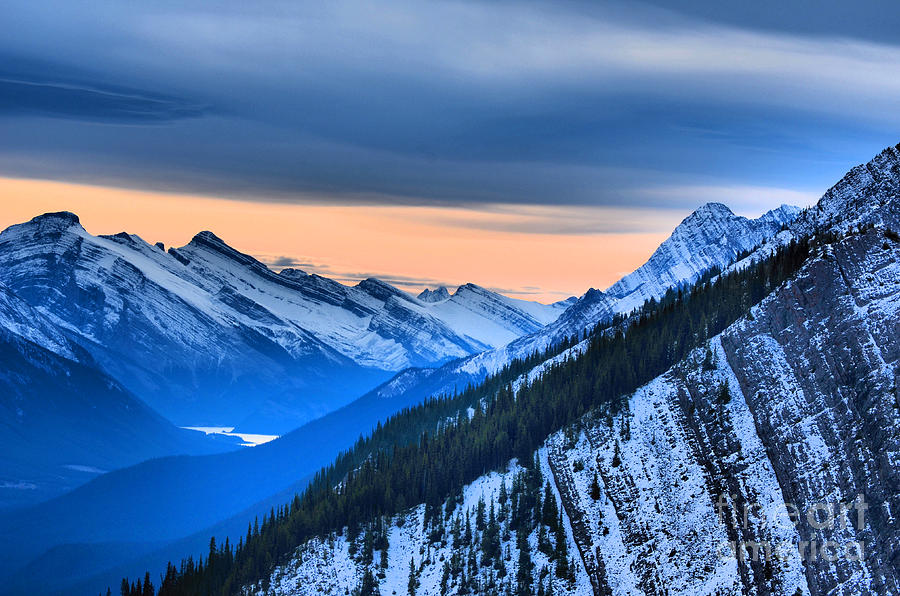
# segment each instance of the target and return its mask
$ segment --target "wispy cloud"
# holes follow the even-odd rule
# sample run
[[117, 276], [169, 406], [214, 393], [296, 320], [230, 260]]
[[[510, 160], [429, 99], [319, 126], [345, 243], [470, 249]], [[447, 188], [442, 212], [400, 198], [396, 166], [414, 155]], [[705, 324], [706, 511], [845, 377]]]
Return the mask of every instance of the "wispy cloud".
[[326, 264], [314, 263], [309, 259], [288, 257], [289, 256], [255, 255], [258, 260], [277, 271], [287, 268], [298, 268], [309, 274], [315, 274], [330, 278], [345, 284], [355, 284], [366, 279], [375, 278], [404, 289], [412, 289], [443, 286], [454, 287], [466, 282], [459, 282], [455, 283], [440, 279], [428, 277], [411, 276], [381, 271], [363, 271], [355, 269], [345, 269]]
[[204, 108], [176, 98], [153, 94], [144, 90], [109, 87], [86, 82], [50, 81], [29, 80], [5, 77], [0, 72], [0, 113], [6, 117], [25, 114], [47, 116], [95, 122], [141, 124], [165, 123], [182, 119], [199, 117], [203, 114]]
[[[285, 256], [256, 255], [256, 258], [276, 271], [286, 268], [299, 268], [309, 274], [321, 275], [347, 285], [354, 285], [366, 279], [375, 278], [415, 295], [427, 288], [432, 289], [447, 287], [452, 294], [459, 286], [469, 282], [465, 280], [452, 280], [421, 276], [412, 276], [382, 271], [364, 271], [348, 269], [322, 264], [316, 264], [304, 259], [297, 259]], [[554, 290], [533, 285], [526, 285], [519, 287], [486, 286], [486, 289], [508, 296], [531, 300], [563, 299], [569, 297], [570, 293]]]

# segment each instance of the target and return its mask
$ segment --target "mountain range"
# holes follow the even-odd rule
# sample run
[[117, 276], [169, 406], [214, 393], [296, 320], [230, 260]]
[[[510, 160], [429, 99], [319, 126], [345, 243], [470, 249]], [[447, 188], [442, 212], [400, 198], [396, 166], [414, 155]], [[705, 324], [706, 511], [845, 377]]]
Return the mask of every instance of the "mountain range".
[[377, 279], [367, 279], [352, 287], [292, 268], [276, 273], [254, 258], [234, 250], [209, 231], [197, 234], [187, 246], [165, 250], [134, 235], [91, 236], [72, 213], [50, 213], [0, 232], [0, 283], [42, 316], [42, 322], [88, 352], [101, 370], [178, 426], [234, 426], [249, 432], [281, 434], [342, 406], [394, 372], [412, 366], [432, 366], [498, 346], [539, 329], [556, 318], [568, 304], [547, 305], [511, 299], [473, 284], [421, 300]]
[[[630, 594], [898, 594], [898, 486], [900, 349], [895, 339], [900, 319], [900, 144], [851, 171], [818, 202], [757, 247], [701, 281], [606, 326], [498, 388], [496, 382], [463, 397], [433, 402], [390, 421], [312, 485], [303, 499], [273, 513], [234, 556], [233, 564], [211, 552], [209, 560], [224, 564], [221, 572], [175, 572], [162, 593], [175, 594], [190, 581], [236, 582], [246, 594], [314, 594], [372, 590], [401, 594], [525, 593]], [[464, 408], [443, 430], [384, 453], [376, 447], [402, 424], [428, 424], [454, 406]], [[404, 469], [431, 476], [428, 484], [403, 483]], [[272, 539], [283, 531], [296, 540], [282, 548]], [[269, 555], [261, 574], [244, 570]], [[547, 436], [528, 430], [557, 427]], [[355, 506], [372, 513], [357, 516]], [[332, 520], [326, 511], [343, 512]]]
[[[294, 431], [267, 445], [218, 455], [161, 459], [107, 474], [66, 495], [0, 520], [8, 535], [29, 536], [7, 555], [11, 572], [28, 563], [12, 585], [91, 552], [102, 553], [69, 574], [54, 574], [49, 585], [64, 586], [106, 568], [129, 569], [128, 564], [173, 555], [170, 544], [244, 512], [264, 513], [274, 494], [301, 489], [306, 478], [386, 417], [436, 394], [463, 390], [515, 362], [556, 351], [599, 324], [690, 284], [783, 232], [800, 210], [786, 205], [754, 220], [736, 216], [722, 204], [707, 204], [685, 219], [642, 267], [604, 292], [596, 290], [549, 306], [514, 300], [468, 283], [451, 294], [446, 288], [425, 291], [415, 298], [378, 280], [366, 280], [352, 287], [290, 268], [277, 274], [252, 257], [236, 252], [210, 232], [199, 233], [186, 247], [165, 249], [128, 234], [96, 237], [87, 233], [72, 213], [48, 214], [0, 233], [0, 255], [6, 264], [0, 276], [10, 295], [37, 314], [48, 336], [85, 354], [97, 370], [172, 421], [199, 426], [239, 421], [246, 430]], [[354, 388], [358, 395], [398, 368], [401, 372], [352, 402]], [[337, 374], [326, 394], [310, 392], [316, 381], [326, 384]]]

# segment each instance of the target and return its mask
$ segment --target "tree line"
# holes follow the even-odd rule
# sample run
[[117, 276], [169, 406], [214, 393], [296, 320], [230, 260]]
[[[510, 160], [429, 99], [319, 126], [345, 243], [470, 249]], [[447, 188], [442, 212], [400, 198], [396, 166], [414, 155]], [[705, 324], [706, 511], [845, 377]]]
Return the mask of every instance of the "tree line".
[[[426, 518], [431, 527], [441, 523], [442, 504], [460, 494], [462, 487], [491, 470], [502, 469], [513, 458], [529, 463], [535, 450], [550, 435], [595, 408], [612, 417], [627, 404], [628, 395], [678, 362], [692, 349], [723, 330], [800, 269], [814, 247], [808, 238], [787, 243], [765, 258], [731, 272], [710, 271], [695, 286], [670, 290], [661, 300], [651, 300], [628, 317], [616, 317], [580, 337], [571, 338], [544, 352], [516, 361], [481, 384], [452, 395], [436, 397], [393, 416], [315, 475], [305, 492], [253, 524], [236, 545], [211, 543], [207, 559], [186, 559], [178, 566], [170, 563], [160, 583], [159, 596], [217, 595], [230, 596], [243, 586], [266, 579], [276, 565], [290, 557], [296, 547], [308, 539], [346, 528], [352, 534], [377, 517], [394, 515], [423, 502], [426, 506]], [[541, 362], [583, 340], [588, 344], [580, 353], [560, 359], [534, 382], [514, 390], [511, 382]], [[127, 579], [122, 584], [123, 596], [134, 596]]]

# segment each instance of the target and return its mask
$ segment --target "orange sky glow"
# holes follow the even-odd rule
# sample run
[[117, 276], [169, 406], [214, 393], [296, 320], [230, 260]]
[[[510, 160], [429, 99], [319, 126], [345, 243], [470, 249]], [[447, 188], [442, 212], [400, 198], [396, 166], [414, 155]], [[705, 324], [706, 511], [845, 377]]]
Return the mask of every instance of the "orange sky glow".
[[[278, 270], [287, 263], [349, 283], [374, 275], [413, 293], [442, 283], [451, 288], [469, 281], [515, 297], [548, 302], [585, 292], [589, 287], [604, 288], [643, 263], [686, 213], [629, 210], [618, 208], [584, 207], [485, 206], [471, 209], [442, 207], [307, 204], [246, 201], [151, 192], [48, 181], [0, 178], [0, 229], [50, 211], [68, 210], [78, 214], [84, 226], [91, 234], [134, 233], [151, 243], [162, 241], [168, 246], [183, 246], [200, 230], [211, 230], [236, 249], [252, 255]], [[596, 229], [639, 229], [631, 233], [591, 232], [596, 222]]]

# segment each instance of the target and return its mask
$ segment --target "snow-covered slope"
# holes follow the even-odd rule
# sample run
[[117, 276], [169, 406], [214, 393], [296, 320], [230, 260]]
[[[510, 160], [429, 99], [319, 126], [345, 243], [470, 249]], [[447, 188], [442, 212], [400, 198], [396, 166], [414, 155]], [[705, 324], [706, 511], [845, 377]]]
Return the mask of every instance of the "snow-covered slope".
[[699, 208], [681, 222], [669, 238], [661, 244], [646, 263], [608, 288], [605, 293], [616, 300], [616, 312], [626, 312], [640, 306], [647, 300], [663, 296], [669, 288], [691, 284], [713, 267], [723, 267], [733, 261], [737, 256], [758, 246], [762, 241], [775, 235], [780, 229], [793, 221], [801, 211], [799, 207], [784, 205], [766, 213], [757, 219], [752, 220], [735, 215], [728, 207], [720, 203], [708, 203]]
[[[421, 301], [379, 280], [368, 279], [351, 288], [323, 277], [291, 269], [276, 273], [251, 257], [234, 250], [210, 232], [201, 232], [187, 246], [167, 251], [130, 234], [96, 237], [86, 232], [75, 215], [55, 212], [9, 228], [0, 235], [0, 283], [92, 354], [102, 368], [172, 420], [183, 425], [238, 425], [252, 431], [281, 433], [342, 405], [384, 379], [389, 372], [412, 366], [431, 366], [489, 349], [541, 328], [559, 314], [561, 307], [513, 300], [471, 284], [463, 286], [448, 299], [435, 302]], [[19, 327], [31, 316], [26, 313], [15, 324]]]
[[16, 295], [0, 282], [0, 329], [4, 329], [14, 336], [18, 336], [27, 341], [65, 358], [76, 361], [83, 357], [83, 353], [76, 355], [76, 351], [70, 341], [49, 321], [45, 317]]
[[[351, 594], [359, 587], [367, 568], [373, 570], [381, 594], [407, 595], [412, 580], [416, 594], [427, 595], [450, 594], [515, 594], [520, 564], [530, 562], [529, 574], [535, 578], [529, 593], [591, 594], [591, 580], [578, 556], [567, 515], [562, 510], [559, 495], [549, 482], [552, 477], [546, 448], [538, 453], [538, 475], [514, 463], [502, 473], [490, 473], [463, 489], [460, 501], [449, 505], [439, 540], [435, 540], [425, 519], [425, 506], [421, 505], [404, 514], [382, 521], [384, 541], [372, 553], [372, 563], [367, 563], [364, 534], [354, 538], [335, 534], [304, 544], [289, 563], [277, 568], [266, 583], [266, 590], [259, 584], [245, 589], [243, 594], [261, 596], [317, 596], [327, 594]], [[553, 500], [550, 510], [559, 511], [564, 524], [558, 536], [554, 525], [558, 522], [515, 525], [512, 500], [527, 492], [527, 498], [536, 498], [538, 517], [544, 508], [541, 498], [549, 494]], [[486, 563], [484, 552], [485, 536], [496, 528], [495, 555]], [[566, 545], [565, 554], [556, 555], [558, 537]], [[565, 572], [558, 561], [566, 557]], [[522, 558], [522, 549], [527, 550], [527, 560]], [[515, 487], [533, 485], [524, 490]], [[541, 593], [533, 588], [540, 585]]]

